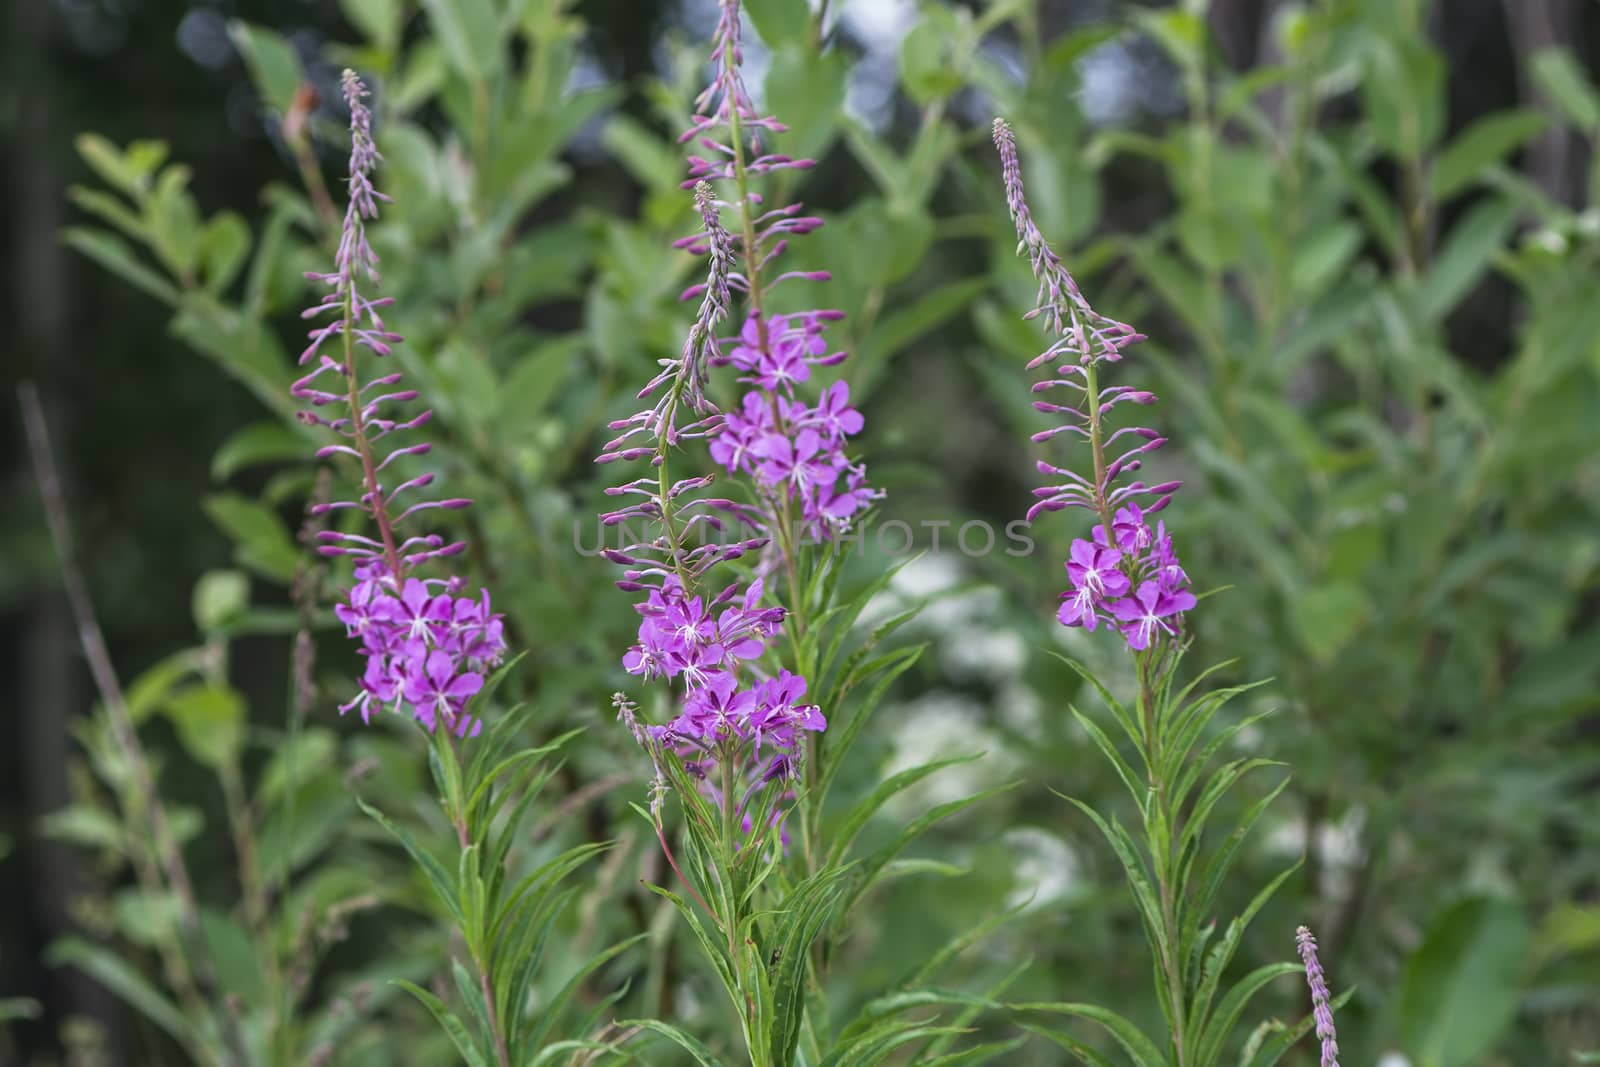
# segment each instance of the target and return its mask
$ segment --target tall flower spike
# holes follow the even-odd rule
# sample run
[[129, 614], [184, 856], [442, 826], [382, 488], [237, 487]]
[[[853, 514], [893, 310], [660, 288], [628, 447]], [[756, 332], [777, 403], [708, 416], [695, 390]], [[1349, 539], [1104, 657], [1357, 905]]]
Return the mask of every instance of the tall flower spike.
[[[784, 608], [761, 606], [768, 575], [791, 557], [801, 532], [828, 537], [879, 494], [865, 485], [865, 470], [844, 455], [845, 439], [863, 428], [843, 382], [833, 384], [812, 404], [797, 391], [816, 367], [838, 363], [844, 353], [830, 352], [822, 333], [841, 313], [829, 309], [772, 315], [763, 304], [778, 286], [791, 281], [828, 279], [823, 271], [776, 272], [771, 266], [791, 240], [822, 225], [795, 204], [768, 210], [749, 179], [774, 170], [808, 168], [814, 163], [762, 150], [761, 136], [783, 132], [783, 123], [759, 113], [743, 82], [738, 0], [720, 0], [710, 83], [695, 101], [696, 117], [680, 141], [696, 143], [685, 187], [693, 187], [701, 226], [674, 246], [709, 258], [706, 281], [684, 290], [683, 300], [700, 299], [699, 311], [679, 357], [663, 360], [659, 372], [638, 396], [652, 405], [610, 426], [619, 434], [605, 445], [598, 462], [649, 460], [652, 473], [607, 489], [608, 495], [629, 498], [624, 506], [601, 516], [605, 526], [627, 529], [639, 522], [656, 532], [602, 553], [625, 568], [618, 587], [641, 594], [639, 640], [622, 658], [628, 672], [679, 687], [680, 711], [668, 725], [643, 726], [629, 709], [624, 719], [660, 769], [669, 759], [699, 781], [716, 802], [749, 819], [756, 799], [773, 782], [783, 783], [798, 774], [801, 733], [826, 728], [819, 708], [802, 702], [807, 681], [781, 670], [773, 677], [757, 662], [785, 619]], [[712, 476], [671, 479], [667, 472], [672, 448], [702, 437], [717, 464], [756, 483], [753, 504], [705, 494]], [[709, 369], [731, 364], [750, 388], [732, 413], [718, 413], [704, 393]], [[721, 562], [758, 552], [756, 579], [743, 589], [737, 581], [715, 592], [707, 576]], [[734, 338], [716, 336], [737, 294], [746, 297], [749, 311]], [[733, 188], [719, 200], [711, 182], [727, 182]]]
[[1338, 1046], [1328, 990], [1323, 970], [1318, 956], [1316, 939], [1308, 928], [1302, 925], [1297, 930], [1297, 947], [1305, 968], [1307, 981], [1312, 999], [1316, 1033], [1321, 1043], [1321, 1054], [1320, 1067], [1337, 1067]]
[[1001, 159], [1008, 206], [1019, 239], [1018, 254], [1026, 253], [1038, 286], [1035, 306], [1024, 318], [1042, 318], [1051, 340], [1045, 350], [1026, 365], [1031, 370], [1054, 361], [1057, 377], [1034, 383], [1033, 393], [1067, 389], [1068, 403], [1035, 400], [1035, 410], [1062, 417], [1062, 425], [1033, 434], [1034, 442], [1044, 442], [1064, 433], [1086, 442], [1091, 458], [1086, 472], [1039, 461], [1036, 468], [1055, 481], [1032, 491], [1036, 501], [1026, 514], [1029, 523], [1041, 514], [1079, 507], [1099, 519], [1088, 540], [1074, 540], [1066, 568], [1072, 588], [1062, 594], [1058, 618], [1063, 625], [1095, 630], [1102, 622], [1119, 629], [1131, 650], [1144, 651], [1180, 633], [1181, 616], [1197, 604], [1163, 522], [1152, 531], [1146, 518], [1165, 509], [1181, 483], [1117, 482], [1142, 468], [1142, 457], [1167, 443], [1157, 431], [1136, 425], [1112, 429], [1107, 418], [1122, 404], [1150, 405], [1155, 395], [1123, 386], [1101, 387], [1098, 377], [1101, 366], [1121, 360], [1124, 349], [1145, 338], [1130, 326], [1096, 312], [1037, 227], [1027, 203], [1014, 136], [1006, 121], [996, 118], [992, 134]]
[[[839, 381], [820, 391], [814, 404], [804, 395], [815, 368], [835, 365], [846, 358], [844, 352], [830, 351], [824, 331], [844, 314], [831, 308], [776, 314], [770, 309], [772, 291], [788, 281], [827, 281], [828, 271], [777, 271], [773, 265], [792, 239], [820, 228], [822, 219], [804, 214], [800, 203], [768, 210], [759, 193], [750, 190], [751, 179], [775, 170], [812, 168], [815, 161], [762, 151], [761, 135], [784, 132], [784, 124], [757, 111], [743, 81], [739, 0], [721, 0], [713, 45], [713, 78], [696, 101], [696, 119], [680, 140], [693, 141], [708, 154], [690, 156], [689, 183], [723, 179], [736, 189], [735, 264], [726, 277], [729, 288], [748, 297], [748, 312], [736, 337], [725, 339], [715, 361], [735, 365], [749, 389], [711, 440], [712, 457], [731, 474], [747, 476], [757, 487], [765, 527], [774, 533], [763, 556], [760, 573], [769, 574], [796, 548], [790, 529], [812, 541], [830, 539], [883, 493], [867, 485], [865, 468], [847, 455], [848, 438], [863, 429], [863, 418], [850, 404], [848, 383]], [[697, 235], [678, 242], [692, 252], [705, 252], [706, 244]], [[687, 298], [702, 291], [697, 285], [684, 293]]]
[[[500, 661], [505, 649], [501, 617], [490, 610], [488, 591], [460, 598], [460, 579], [420, 579], [410, 574], [420, 563], [460, 553], [465, 543], [448, 543], [435, 533], [403, 535], [398, 528], [421, 512], [466, 508], [468, 499], [411, 499], [435, 480], [431, 472], [414, 476], [390, 488], [380, 479], [392, 463], [430, 452], [429, 442], [389, 445], [388, 437], [424, 427], [432, 412], [397, 417], [392, 408], [417, 400], [418, 392], [400, 387], [402, 375], [393, 373], [362, 380], [359, 349], [384, 359], [403, 338], [386, 327], [379, 312], [394, 300], [363, 295], [359, 283], [379, 284], [378, 257], [368, 240], [367, 224], [378, 217], [378, 204], [391, 202], [373, 186], [373, 173], [382, 159], [373, 140], [366, 88], [352, 70], [343, 74], [343, 95], [351, 114], [348, 202], [332, 272], [307, 274], [328, 290], [302, 317], [310, 319], [331, 313], [334, 318], [312, 330], [298, 363], [313, 367], [291, 386], [291, 394], [310, 405], [299, 414], [304, 423], [328, 427], [341, 441], [318, 450], [317, 457], [346, 456], [361, 468], [361, 490], [356, 499], [313, 505], [313, 515], [346, 510], [364, 513], [376, 527], [377, 539], [355, 530], [325, 530], [318, 535], [319, 553], [354, 558], [353, 580], [336, 612], [366, 660], [358, 695], [340, 710], [358, 710], [366, 722], [376, 708], [408, 706], [413, 717], [430, 729], [442, 723], [464, 735], [480, 727], [462, 712], [483, 684], [483, 672]], [[339, 416], [322, 415], [318, 408], [342, 407]]]

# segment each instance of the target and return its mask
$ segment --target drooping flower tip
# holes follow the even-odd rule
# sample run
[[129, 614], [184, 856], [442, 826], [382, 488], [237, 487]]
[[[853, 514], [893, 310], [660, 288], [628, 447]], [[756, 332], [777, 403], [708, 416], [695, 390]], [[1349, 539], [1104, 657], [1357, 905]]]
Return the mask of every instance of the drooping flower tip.
[[1338, 1067], [1338, 1050], [1329, 994], [1324, 973], [1319, 959], [1316, 939], [1308, 928], [1303, 925], [1298, 927], [1296, 935], [1297, 947], [1303, 963], [1312, 1000], [1316, 1033], [1321, 1043], [1320, 1067]]

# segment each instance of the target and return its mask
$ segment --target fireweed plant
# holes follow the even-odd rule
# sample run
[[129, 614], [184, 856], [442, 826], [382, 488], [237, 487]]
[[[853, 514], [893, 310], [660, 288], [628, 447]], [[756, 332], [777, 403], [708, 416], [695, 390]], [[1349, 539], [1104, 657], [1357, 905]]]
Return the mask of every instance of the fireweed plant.
[[[874, 1064], [910, 1042], [948, 1041], [958, 1031], [894, 1016], [905, 1007], [959, 1002], [920, 992], [889, 1008], [880, 1004], [828, 1040], [822, 989], [829, 953], [829, 934], [911, 838], [977, 798], [940, 806], [878, 852], [854, 861], [846, 855], [859, 830], [892, 794], [953, 760], [927, 765], [890, 779], [824, 834], [821, 807], [835, 769], [888, 684], [915, 660], [918, 648], [870, 655], [900, 618], [841, 656], [851, 626], [888, 576], [848, 601], [839, 595], [839, 536], [880, 496], [847, 446], [864, 425], [843, 381], [817, 386], [812, 373], [846, 358], [827, 343], [827, 328], [843, 314], [825, 309], [778, 311], [779, 290], [830, 277], [826, 271], [778, 269], [789, 241], [822, 225], [797, 203], [772, 208], [755, 187], [759, 178], [813, 166], [764, 147], [786, 127], [756, 110], [742, 78], [739, 3], [723, 0], [711, 50], [712, 80], [696, 101], [694, 122], [679, 140], [694, 144], [684, 188], [692, 189], [700, 227], [675, 245], [707, 260], [706, 280], [684, 291], [700, 307], [680, 352], [638, 393], [646, 408], [618, 421], [597, 462], [644, 462], [648, 472], [606, 490], [626, 503], [602, 516], [603, 524], [646, 533], [604, 555], [625, 568], [617, 586], [638, 596], [638, 641], [621, 656], [624, 670], [656, 688], [667, 722], [647, 722], [636, 699], [616, 693], [617, 714], [654, 765], [647, 819], [683, 892], [651, 886], [678, 909], [729, 995], [752, 1067]], [[667, 1035], [704, 1064], [719, 1063], [711, 1046], [671, 1023], [641, 1019], [634, 1024]], [[713, 368], [737, 370], [740, 399], [725, 413], [710, 398]], [[718, 472], [674, 477], [669, 468], [690, 445]], [[667, 795], [677, 795], [685, 818], [680, 857], [664, 820]], [[847, 723], [833, 721], [845, 695], [869, 680], [875, 685]], [[725, 496], [712, 491], [721, 474], [734, 483]]]
[[[543, 761], [568, 738], [506, 754], [521, 716], [509, 713], [488, 729], [474, 709], [487, 701], [501, 675], [487, 675], [506, 655], [503, 625], [484, 589], [466, 596], [460, 577], [426, 577], [418, 569], [459, 554], [466, 545], [429, 533], [405, 533], [402, 524], [433, 510], [466, 508], [468, 499], [414, 499], [435, 480], [428, 472], [391, 484], [393, 463], [429, 453], [428, 442], [390, 445], [390, 436], [418, 430], [430, 420], [429, 411], [401, 419], [392, 409], [418, 399], [397, 373], [369, 374], [360, 364], [362, 350], [381, 361], [401, 339], [379, 314], [393, 299], [364, 294], [357, 283], [379, 284], [378, 261], [366, 230], [386, 198], [372, 183], [379, 161], [365, 87], [352, 71], [344, 71], [342, 92], [350, 113], [348, 201], [332, 271], [307, 275], [329, 290], [305, 318], [332, 313], [332, 320], [312, 330], [299, 363], [312, 368], [291, 386], [292, 394], [310, 405], [300, 420], [329, 429], [342, 440], [319, 450], [318, 457], [349, 459], [360, 472], [356, 499], [312, 505], [313, 516], [354, 511], [371, 521], [371, 530], [326, 530], [318, 535], [320, 554], [354, 559], [353, 573], [335, 612], [365, 663], [357, 694], [339, 709], [359, 712], [364, 722], [384, 711], [410, 715], [431, 737], [430, 767], [460, 852], [452, 872], [410, 832], [363, 802], [362, 808], [389, 831], [415, 860], [461, 935], [471, 967], [452, 959], [451, 969], [468, 1023], [432, 991], [401, 981], [432, 1013], [468, 1064], [503, 1067], [611, 1047], [600, 1040], [554, 1040], [554, 1030], [581, 983], [631, 942], [594, 954], [543, 1004], [531, 995], [551, 932], [568, 898], [557, 883], [605, 846], [596, 844], [570, 849], [513, 878], [518, 823], [556, 769]], [[616, 998], [611, 996], [592, 1007], [578, 1032], [589, 1033]]]
[[[1099, 1005], [1071, 1002], [1017, 1006], [1022, 1010], [1073, 1015], [1101, 1025], [1138, 1067], [1210, 1067], [1232, 1054], [1231, 1036], [1253, 997], [1277, 977], [1305, 970], [1315, 1011], [1293, 1028], [1265, 1022], [1247, 1040], [1240, 1063], [1261, 1067], [1277, 1060], [1314, 1024], [1322, 1043], [1322, 1067], [1335, 1063], [1331, 1007], [1310, 931], [1298, 931], [1302, 964], [1279, 962], [1254, 969], [1224, 991], [1222, 983], [1247, 925], [1298, 865], [1282, 872], [1258, 893], [1218, 938], [1214, 913], [1220, 889], [1244, 839], [1287, 782], [1285, 778], [1247, 808], [1215, 853], [1205, 850], [1204, 830], [1226, 794], [1251, 770], [1279, 765], [1268, 758], [1236, 757], [1208, 775], [1211, 760], [1267, 711], [1247, 715], [1214, 731], [1209, 729], [1225, 704], [1254, 685], [1205, 690], [1201, 685], [1227, 663], [1210, 668], [1180, 688], [1175, 679], [1186, 647], [1185, 618], [1199, 604], [1162, 518], [1180, 482], [1148, 484], [1136, 478], [1145, 457], [1167, 441], [1157, 430], [1125, 423], [1128, 406], [1152, 406], [1154, 394], [1101, 380], [1144, 335], [1094, 310], [1039, 230], [1027, 203], [1014, 134], [1004, 120], [996, 118], [993, 129], [1010, 215], [1038, 286], [1035, 307], [1024, 317], [1042, 319], [1051, 342], [1026, 368], [1054, 374], [1032, 385], [1034, 394], [1065, 395], [1065, 402], [1036, 399], [1035, 410], [1061, 418], [1061, 424], [1032, 435], [1041, 444], [1062, 435], [1081, 441], [1088, 456], [1074, 467], [1038, 460], [1037, 469], [1053, 481], [1037, 489], [1027, 518], [1060, 511], [1087, 512], [1088, 536], [1072, 541], [1058, 618], [1063, 626], [1115, 630], [1132, 657], [1138, 695], [1129, 708], [1079, 662], [1066, 661], [1098, 692], [1133, 748], [1137, 765], [1093, 719], [1073, 707], [1073, 714], [1116, 771], [1140, 814], [1139, 836], [1077, 799], [1072, 801], [1107, 838], [1123, 868], [1153, 956], [1155, 988], [1167, 1029], [1164, 1041], [1154, 1040], [1123, 1015]], [[1071, 1034], [1040, 1028], [1036, 1031], [1093, 1064], [1111, 1062]]]

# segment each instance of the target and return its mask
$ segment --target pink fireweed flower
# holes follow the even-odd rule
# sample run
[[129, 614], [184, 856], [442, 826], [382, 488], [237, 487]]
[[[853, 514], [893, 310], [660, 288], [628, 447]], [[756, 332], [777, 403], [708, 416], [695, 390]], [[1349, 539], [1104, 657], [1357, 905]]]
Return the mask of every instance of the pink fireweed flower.
[[[417, 430], [429, 421], [429, 411], [399, 418], [393, 408], [417, 400], [418, 392], [397, 387], [403, 376], [392, 372], [363, 381], [357, 353], [364, 348], [374, 360], [386, 358], [403, 338], [385, 325], [379, 312], [393, 300], [363, 295], [362, 282], [379, 285], [378, 258], [368, 239], [367, 226], [387, 197], [377, 191], [371, 177], [381, 159], [373, 139], [365, 85], [347, 69], [342, 87], [350, 115], [349, 200], [332, 271], [308, 274], [328, 290], [304, 315], [307, 320], [331, 313], [331, 320], [312, 330], [298, 363], [310, 369], [291, 386], [291, 394], [310, 405], [299, 414], [303, 423], [324, 426], [341, 440], [318, 451], [319, 458], [344, 455], [361, 466], [361, 492], [357, 499], [316, 505], [314, 513], [354, 508], [370, 517], [378, 537], [355, 531], [325, 531], [318, 537], [321, 554], [354, 559], [353, 580], [335, 614], [366, 660], [357, 696], [340, 707], [341, 713], [357, 710], [365, 723], [377, 709], [409, 707], [410, 714], [431, 731], [440, 723], [464, 736], [481, 728], [464, 708], [505, 652], [502, 619], [491, 611], [487, 590], [475, 598], [458, 598], [459, 580], [416, 578], [414, 568], [429, 560], [455, 555], [465, 547], [434, 534], [404, 534], [400, 528], [419, 513], [468, 507], [467, 499], [414, 499], [435, 480], [428, 472], [390, 486], [382, 478], [392, 463], [428, 453], [429, 443], [391, 444], [389, 436]], [[340, 416], [323, 415], [318, 409], [342, 405]]]
[[1313, 1004], [1316, 1033], [1321, 1043], [1320, 1067], [1338, 1067], [1338, 1050], [1335, 1028], [1325, 976], [1318, 956], [1316, 939], [1308, 928], [1302, 925], [1297, 930], [1297, 947], [1305, 968], [1306, 977]]
[[[650, 754], [662, 784], [661, 767], [677, 765], [700, 782], [716, 802], [742, 811], [752, 795], [798, 774], [803, 732], [826, 729], [820, 709], [800, 702], [806, 681], [761, 664], [786, 615], [782, 607], [762, 606], [765, 581], [804, 533], [829, 537], [880, 495], [867, 484], [864, 468], [846, 454], [846, 439], [864, 427], [843, 383], [818, 383], [819, 371], [845, 358], [829, 349], [825, 330], [843, 314], [825, 309], [774, 314], [762, 303], [787, 282], [826, 280], [826, 271], [777, 271], [773, 264], [792, 240], [822, 225], [797, 204], [768, 209], [748, 181], [773, 170], [805, 170], [813, 163], [765, 150], [762, 138], [784, 132], [783, 124], [758, 112], [743, 80], [738, 0], [721, 0], [711, 55], [713, 72], [682, 141], [694, 143], [685, 187], [693, 187], [701, 226], [674, 246], [708, 258], [707, 278], [681, 295], [701, 303], [684, 347], [639, 394], [654, 406], [611, 425], [620, 434], [604, 446], [600, 462], [649, 461], [651, 473], [606, 490], [628, 502], [601, 518], [616, 527], [637, 519], [658, 533], [602, 554], [625, 568], [618, 587], [641, 594], [638, 640], [623, 656], [623, 666], [631, 675], [672, 686], [679, 713], [665, 725], [641, 725], [632, 702], [619, 698], [619, 715]], [[673, 480], [665, 473], [675, 450], [699, 439], [722, 472], [745, 478], [756, 499], [747, 502], [707, 494], [710, 476]], [[713, 406], [704, 391], [709, 369], [732, 365], [746, 389], [737, 406], [725, 415]], [[710, 574], [720, 563], [753, 555], [756, 577], [746, 589], [735, 583], [711, 596]], [[740, 294], [749, 304], [733, 337], [716, 335]], [[738, 221], [724, 226], [723, 213], [731, 211]], [[721, 200], [712, 185], [727, 181]], [[821, 394], [813, 407], [807, 389]]]
[[1019, 254], [1026, 252], [1038, 286], [1035, 306], [1025, 318], [1042, 317], [1051, 340], [1043, 353], [1028, 363], [1029, 370], [1052, 363], [1055, 376], [1033, 384], [1034, 394], [1066, 389], [1068, 402], [1034, 401], [1035, 410], [1062, 418], [1063, 424], [1032, 435], [1039, 444], [1064, 434], [1087, 443], [1091, 457], [1087, 472], [1040, 461], [1037, 470], [1055, 480], [1033, 491], [1035, 502], [1026, 514], [1029, 521], [1044, 513], [1081, 508], [1100, 520], [1090, 530], [1091, 540], [1075, 539], [1066, 568], [1073, 587], [1063, 595], [1057, 618], [1063, 625], [1095, 630], [1101, 622], [1116, 627], [1132, 650], [1145, 651], [1162, 639], [1180, 636], [1183, 615], [1197, 604], [1163, 521], [1152, 532], [1147, 519], [1166, 508], [1181, 483], [1124, 480], [1141, 469], [1144, 457], [1166, 444], [1166, 437], [1140, 425], [1114, 428], [1107, 424], [1122, 404], [1149, 405], [1157, 400], [1151, 393], [1122, 386], [1100, 386], [1100, 369], [1121, 360], [1126, 349], [1144, 338], [1131, 327], [1093, 310], [1063, 263], [1042, 236], [1028, 207], [1014, 135], [1003, 119], [994, 120], [994, 140], [1001, 157], [1008, 207], [1016, 227]]

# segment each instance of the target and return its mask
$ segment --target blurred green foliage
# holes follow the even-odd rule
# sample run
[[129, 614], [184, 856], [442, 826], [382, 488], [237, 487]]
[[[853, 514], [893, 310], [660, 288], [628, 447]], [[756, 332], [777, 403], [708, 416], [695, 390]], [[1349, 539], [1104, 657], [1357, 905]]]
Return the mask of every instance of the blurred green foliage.
[[[1096, 305], [1150, 334], [1123, 369], [1162, 395], [1157, 424], [1173, 438], [1151, 469], [1187, 482], [1166, 518], [1200, 587], [1225, 587], [1194, 615], [1198, 663], [1235, 658], [1225, 680], [1275, 679], [1240, 702], [1272, 714], [1236, 744], [1292, 765], [1294, 778], [1249, 845], [1217, 911], [1233, 915], [1285, 860], [1307, 859], [1245, 936], [1237, 973], [1290, 957], [1296, 924], [1317, 928], [1341, 1006], [1340, 1043], [1354, 1064], [1397, 1052], [1418, 1067], [1559, 1064], [1600, 1040], [1600, 819], [1595, 819], [1600, 670], [1600, 300], [1600, 166], [1578, 206], [1555, 199], [1518, 166], [1530, 142], [1560, 128], [1591, 149], [1600, 129], [1600, 91], [1564, 51], [1533, 56], [1532, 76], [1551, 106], [1451, 121], [1445, 57], [1428, 40], [1422, 3], [1357, 0], [1285, 5], [1272, 24], [1273, 61], [1238, 73], [1219, 63], [1200, 2], [1132, 11], [1124, 21], [1044, 35], [1033, 3], [924, 4], [899, 43], [895, 77], [907, 122], [879, 131], [845, 103], [857, 54], [835, 44], [799, 0], [750, 0], [749, 20], [771, 49], [763, 104], [791, 125], [783, 149], [821, 164], [784, 178], [828, 220], [798, 265], [834, 271], [820, 301], [844, 309], [845, 372], [869, 416], [863, 447], [891, 494], [882, 518], [950, 523], [943, 542], [889, 582], [869, 623], [924, 605], [903, 632], [930, 649], [900, 677], [837, 782], [840, 812], [887, 775], [930, 758], [987, 751], [887, 805], [861, 831], [877, 847], [923, 810], [993, 784], [1022, 782], [927, 835], [834, 946], [828, 1000], [843, 1021], [911, 965], [977, 927], [940, 983], [1017, 1000], [1096, 1000], [1143, 1024], [1159, 1017], [1136, 913], [1092, 824], [1048, 794], [1055, 787], [1115, 812], [1119, 788], [1067, 706], [1093, 702], [1047, 649], [1061, 646], [1125, 688], [1108, 647], [1051, 620], [1072, 522], [1040, 523], [1029, 555], [952, 549], [950, 531], [975, 518], [1001, 526], [1023, 511], [1036, 421], [1021, 369], [1041, 340], [1017, 315], [1032, 297], [987, 145], [989, 111], [1015, 126], [1038, 219]], [[155, 755], [170, 818], [196, 871], [205, 973], [187, 973], [181, 922], [152, 872], [140, 805], [101, 712], [80, 722], [76, 801], [43, 828], [95, 855], [102, 890], [77, 908], [88, 937], [58, 943], [51, 959], [83, 969], [133, 1008], [135, 1062], [214, 1062], [242, 1046], [250, 1063], [439, 1064], [452, 1055], [426, 1014], [387, 983], [403, 977], [450, 999], [446, 916], [406, 858], [356, 804], [403, 814], [429, 842], [454, 839], [426, 784], [424, 747], [400, 724], [339, 722], [353, 661], [335, 637], [315, 660], [315, 700], [234, 677], [236, 646], [285, 677], [295, 632], [332, 633], [333, 574], [307, 564], [297, 531], [308, 494], [349, 495], [352, 470], [321, 488], [289, 396], [299, 311], [335, 237], [337, 109], [306, 110], [299, 87], [327, 73], [268, 25], [229, 29], [286, 151], [247, 213], [205, 211], [163, 143], [84, 136], [69, 245], [165, 308], [171, 337], [239, 383], [259, 408], [212, 456], [209, 494], [171, 503], [232, 547], [233, 567], [207, 572], [191, 594], [198, 646], [129, 671], [129, 705]], [[658, 77], [583, 89], [585, 24], [566, 0], [343, 0], [358, 43], [328, 47], [327, 64], [357, 66], [376, 83], [382, 188], [397, 201], [372, 231], [403, 344], [394, 358], [436, 412], [427, 467], [471, 498], [469, 568], [493, 590], [523, 661], [504, 684], [531, 707], [529, 739], [586, 727], [541, 801], [549, 812], [522, 865], [588, 842], [615, 841], [552, 930], [547, 996], [591, 954], [645, 931], [578, 990], [580, 1006], [671, 1019], [732, 1049], [736, 1030], [669, 908], [636, 883], [665, 883], [653, 842], [627, 815], [649, 768], [607, 707], [635, 621], [592, 547], [602, 496], [588, 459], [659, 358], [680, 348], [692, 259], [669, 245], [694, 226], [675, 145], [703, 60], [695, 40], [666, 39]], [[1084, 114], [1085, 67], [1131, 40], [1155, 49], [1186, 104], [1180, 116], [1119, 127]], [[895, 562], [870, 527], [849, 579], [862, 588]], [[1279, 1019], [1304, 1015], [1304, 988], [1281, 977], [1261, 1001]], [[1060, 1048], [1034, 1039], [1001, 1062], [1062, 1063]], [[1147, 205], [1138, 226], [1119, 226], [1114, 210], [1132, 189]], [[973, 1042], [1016, 1036], [1005, 1017], [982, 1015]], [[604, 178], [575, 183], [573, 158], [599, 152]], [[1262, 794], [1241, 788], [1229, 824]], [[642, 1062], [674, 1062], [659, 1043]]]

